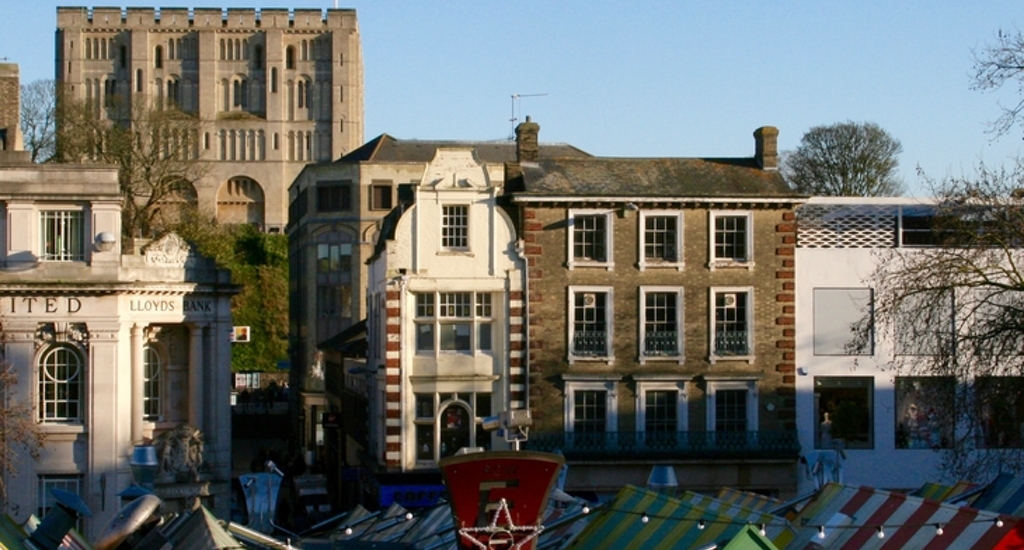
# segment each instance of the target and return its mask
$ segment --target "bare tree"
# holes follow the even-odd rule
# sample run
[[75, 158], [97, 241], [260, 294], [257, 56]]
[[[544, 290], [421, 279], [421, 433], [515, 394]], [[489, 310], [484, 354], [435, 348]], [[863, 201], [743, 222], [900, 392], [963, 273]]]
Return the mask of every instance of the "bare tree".
[[839, 196], [895, 196], [903, 193], [903, 184], [898, 175], [899, 155], [902, 151], [901, 143], [875, 123], [844, 122], [825, 126], [816, 126], [806, 132], [796, 150], [783, 154], [782, 171], [787, 180], [796, 191], [812, 195]]
[[52, 159], [55, 153], [56, 140], [57, 96], [57, 84], [52, 80], [38, 80], [21, 86], [20, 111], [20, 126], [25, 148], [30, 152], [32, 162], [46, 162]]
[[1003, 30], [998, 31], [994, 42], [972, 52], [973, 56], [973, 73], [971, 77], [971, 88], [976, 90], [990, 92], [998, 90], [1007, 84], [1016, 84], [1018, 99], [1010, 106], [1000, 106], [1002, 114], [990, 124], [990, 131], [998, 137], [1008, 133], [1016, 124], [1024, 124], [1022, 117], [1024, 110], [1024, 37], [1020, 30], [1015, 29], [1011, 31]]
[[56, 159], [61, 162], [99, 162], [117, 166], [123, 197], [122, 224], [125, 237], [152, 237], [166, 230], [182, 216], [180, 210], [195, 206], [195, 183], [207, 173], [209, 165], [200, 161], [200, 140], [202, 121], [169, 105], [154, 105], [142, 97], [124, 105], [108, 104], [106, 111], [118, 120], [112, 121], [100, 117], [91, 105], [69, 99], [59, 101]]
[[939, 420], [952, 436], [943, 449], [943, 470], [954, 479], [984, 479], [997, 471], [1024, 472], [1024, 264], [1024, 163], [1011, 168], [991, 169], [981, 166], [976, 177], [949, 179], [936, 186], [936, 202], [919, 229], [924, 236], [915, 239], [916, 246], [892, 248], [882, 252], [871, 282], [876, 294], [875, 326], [886, 327], [897, 351], [891, 367], [898, 374], [949, 378], [951, 405]]
[[40, 429], [33, 405], [17, 399], [15, 389], [18, 383], [18, 378], [13, 366], [7, 362], [0, 362], [0, 395], [2, 402], [0, 409], [0, 467], [5, 475], [0, 475], [0, 501], [6, 501], [6, 477], [17, 476], [19, 454], [25, 453], [34, 460], [38, 459], [41, 450], [45, 442], [45, 433]]

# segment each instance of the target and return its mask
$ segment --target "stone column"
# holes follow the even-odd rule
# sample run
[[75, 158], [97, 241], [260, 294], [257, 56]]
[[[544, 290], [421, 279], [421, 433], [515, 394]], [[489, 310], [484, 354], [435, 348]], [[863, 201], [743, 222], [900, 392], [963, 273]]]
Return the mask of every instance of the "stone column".
[[204, 325], [194, 323], [190, 328], [190, 350], [189, 373], [189, 424], [198, 429], [205, 431], [203, 420], [204, 401], [205, 397], [203, 393], [203, 362], [205, 356], [203, 342]]
[[144, 400], [145, 363], [143, 334], [145, 328], [140, 324], [134, 324], [131, 329], [131, 440], [133, 445], [141, 444], [143, 440]]

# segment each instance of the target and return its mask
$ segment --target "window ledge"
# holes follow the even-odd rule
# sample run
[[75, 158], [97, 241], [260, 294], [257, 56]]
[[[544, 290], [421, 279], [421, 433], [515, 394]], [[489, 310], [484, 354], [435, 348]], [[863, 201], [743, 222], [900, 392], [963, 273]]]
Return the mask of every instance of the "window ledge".
[[685, 266], [683, 262], [654, 262], [649, 261], [645, 262], [640, 262], [636, 265], [640, 271], [644, 271], [648, 269], [674, 269], [678, 271], [683, 271]]
[[708, 267], [711, 271], [715, 271], [717, 269], [742, 269], [753, 270], [756, 262], [752, 261], [719, 260], [714, 260], [708, 263]]
[[568, 357], [568, 363], [573, 364], [576, 362], [590, 362], [594, 363], [599, 362], [604, 363], [610, 366], [614, 363], [614, 356], [580, 356], [569, 354]]
[[454, 256], [473, 257], [475, 256], [472, 251], [468, 250], [450, 249], [444, 249], [437, 251], [436, 256]]
[[614, 269], [614, 262], [603, 262], [580, 260], [570, 260], [567, 264], [567, 269], [572, 270], [578, 268], [604, 268], [610, 271]]
[[643, 365], [649, 362], [669, 362], [673, 361], [680, 365], [685, 364], [685, 357], [682, 355], [645, 355], [641, 354], [638, 358], [639, 364]]
[[711, 364], [715, 364], [719, 361], [745, 361], [749, 364], [753, 364], [756, 356], [752, 355], [719, 356], [711, 354], [708, 359]]
[[46, 423], [44, 422], [39, 424], [40, 431], [44, 433], [49, 437], [54, 437], [59, 439], [62, 435], [76, 436], [87, 432], [86, 427], [80, 423]]

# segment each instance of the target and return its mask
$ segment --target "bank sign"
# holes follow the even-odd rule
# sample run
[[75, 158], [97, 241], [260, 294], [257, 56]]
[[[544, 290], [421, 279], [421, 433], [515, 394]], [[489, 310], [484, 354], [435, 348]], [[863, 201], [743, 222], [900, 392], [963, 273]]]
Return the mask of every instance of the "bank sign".
[[[28, 315], [44, 317], [64, 317], [110, 315], [116, 313], [102, 310], [110, 306], [110, 302], [103, 298], [90, 296], [0, 296], [0, 314], [21, 315]], [[180, 296], [152, 298], [136, 296], [120, 295], [119, 300], [121, 313], [132, 315], [165, 315], [191, 317], [208, 317], [216, 314], [216, 304], [214, 299], [194, 298]]]

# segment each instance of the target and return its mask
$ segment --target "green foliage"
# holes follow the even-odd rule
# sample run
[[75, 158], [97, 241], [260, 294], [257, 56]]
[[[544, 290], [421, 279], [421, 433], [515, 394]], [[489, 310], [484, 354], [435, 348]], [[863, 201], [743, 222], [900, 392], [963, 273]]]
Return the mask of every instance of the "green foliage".
[[875, 123], [844, 122], [825, 126], [814, 126], [803, 136], [797, 150], [783, 154], [782, 172], [794, 190], [811, 195], [840, 196], [897, 196], [903, 192], [903, 184], [898, 175], [899, 156], [902, 151], [901, 143]]
[[199, 222], [192, 222], [178, 228], [178, 232], [188, 241], [194, 243], [201, 254], [215, 260], [218, 266], [231, 270], [233, 283], [241, 286], [241, 292], [232, 299], [233, 325], [250, 327], [250, 342], [233, 344], [232, 371], [275, 371], [279, 360], [287, 359], [288, 352], [288, 282], [287, 237], [283, 235], [264, 234], [252, 225], [222, 226]]

